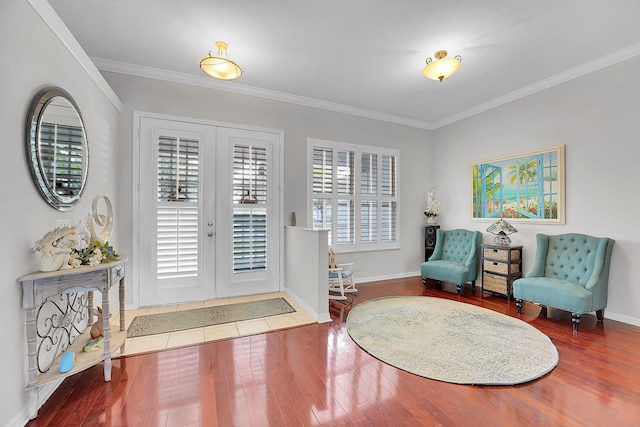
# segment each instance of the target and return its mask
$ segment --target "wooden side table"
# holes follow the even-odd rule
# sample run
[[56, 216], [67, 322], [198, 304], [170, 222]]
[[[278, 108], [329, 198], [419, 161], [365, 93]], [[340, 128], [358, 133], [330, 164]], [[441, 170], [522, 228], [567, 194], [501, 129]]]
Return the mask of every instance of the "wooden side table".
[[490, 292], [506, 296], [509, 302], [513, 292], [513, 281], [518, 278], [522, 277], [522, 246], [508, 246], [492, 244], [482, 244], [482, 291]]
[[[124, 305], [125, 294], [124, 293], [125, 259], [102, 264], [52, 272], [34, 272], [18, 278], [23, 288], [23, 307], [26, 312], [26, 332], [28, 356], [28, 389], [31, 395], [31, 405], [37, 404], [37, 388], [45, 383], [72, 375], [104, 361], [104, 378], [107, 382], [111, 380], [111, 357], [113, 352], [117, 350], [123, 351], [126, 337]], [[89, 327], [70, 344], [65, 351], [73, 351], [76, 356], [76, 363], [69, 372], [61, 373], [60, 368], [60, 355], [45, 372], [39, 372], [38, 365], [37, 330], [37, 309], [50, 297], [58, 294], [88, 292], [88, 303]], [[103, 351], [83, 352], [82, 348], [90, 338], [90, 325], [92, 317], [93, 291], [101, 292], [104, 336]], [[119, 286], [119, 330], [113, 332], [110, 327], [110, 314], [109, 289], [116, 284]], [[31, 420], [37, 416], [37, 407], [32, 406], [28, 409]]]

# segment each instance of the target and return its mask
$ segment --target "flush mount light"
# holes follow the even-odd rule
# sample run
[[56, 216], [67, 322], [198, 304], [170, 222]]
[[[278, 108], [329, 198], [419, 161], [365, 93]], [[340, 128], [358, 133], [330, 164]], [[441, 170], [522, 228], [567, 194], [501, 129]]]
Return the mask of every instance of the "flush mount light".
[[459, 54], [453, 58], [446, 58], [448, 52], [445, 50], [440, 50], [434, 54], [436, 59], [434, 62], [429, 56], [426, 60], [427, 65], [423, 70], [424, 76], [434, 80], [442, 80], [450, 76], [459, 69], [461, 62], [461, 57]]
[[218, 50], [217, 55], [212, 55], [211, 52], [204, 58], [200, 62], [200, 67], [204, 73], [213, 78], [221, 80], [234, 80], [238, 78], [242, 75], [243, 70], [238, 64], [227, 57], [227, 51], [228, 45], [224, 42], [218, 41], [214, 44]]

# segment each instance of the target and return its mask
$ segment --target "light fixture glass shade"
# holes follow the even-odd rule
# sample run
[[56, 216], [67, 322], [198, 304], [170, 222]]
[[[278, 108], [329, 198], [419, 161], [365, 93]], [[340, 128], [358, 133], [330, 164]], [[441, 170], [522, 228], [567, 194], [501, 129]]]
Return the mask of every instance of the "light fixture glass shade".
[[229, 59], [226, 54], [228, 45], [224, 42], [218, 41], [215, 44], [218, 49], [217, 55], [212, 55], [210, 51], [208, 55], [200, 61], [200, 67], [204, 73], [213, 78], [221, 80], [234, 80], [240, 77], [243, 71], [241, 67], [235, 62]]
[[494, 239], [494, 243], [501, 245], [511, 245], [511, 240], [507, 235], [517, 232], [516, 228], [506, 221], [501, 218], [493, 224], [488, 227], [487, 231], [497, 236]]
[[431, 58], [427, 58], [426, 62], [427, 64], [423, 70], [424, 76], [434, 80], [442, 80], [450, 76], [459, 69], [461, 62], [461, 56], [457, 56], [453, 58], [446, 58], [447, 52], [446, 50], [442, 50], [435, 53], [436, 60], [434, 62]]

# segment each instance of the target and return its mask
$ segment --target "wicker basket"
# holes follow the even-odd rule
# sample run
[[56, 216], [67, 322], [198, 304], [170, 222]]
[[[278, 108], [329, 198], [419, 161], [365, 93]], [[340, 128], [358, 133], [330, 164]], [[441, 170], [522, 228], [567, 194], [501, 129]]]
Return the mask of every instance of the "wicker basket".
[[[497, 262], [490, 260], [485, 259], [483, 262], [483, 270], [498, 273], [505, 274], [509, 274], [509, 265], [505, 262]], [[515, 274], [520, 273], [520, 268], [519, 263], [512, 262], [510, 274]]]
[[482, 279], [482, 286], [484, 291], [488, 291], [500, 294], [505, 295], [511, 296], [512, 290], [512, 279], [510, 284], [508, 278], [504, 276], [495, 275], [490, 273], [484, 272]]
[[483, 250], [484, 251], [483, 256], [484, 258], [488, 258], [499, 261], [507, 261], [508, 259], [509, 251], [511, 251], [511, 262], [519, 262], [520, 258], [521, 251], [517, 249], [504, 248], [504, 249], [501, 248], [499, 249], [491, 247], [484, 247]]

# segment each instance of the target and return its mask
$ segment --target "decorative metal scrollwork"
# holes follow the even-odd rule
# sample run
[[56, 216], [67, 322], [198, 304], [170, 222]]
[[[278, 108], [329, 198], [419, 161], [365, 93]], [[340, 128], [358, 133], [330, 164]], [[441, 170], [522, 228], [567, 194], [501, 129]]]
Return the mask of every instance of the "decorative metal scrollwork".
[[86, 292], [68, 294], [64, 293], [48, 298], [38, 309], [36, 319], [38, 345], [37, 346], [37, 363], [39, 372], [43, 373], [48, 371], [56, 357], [64, 352], [86, 328], [88, 324], [88, 300]]

